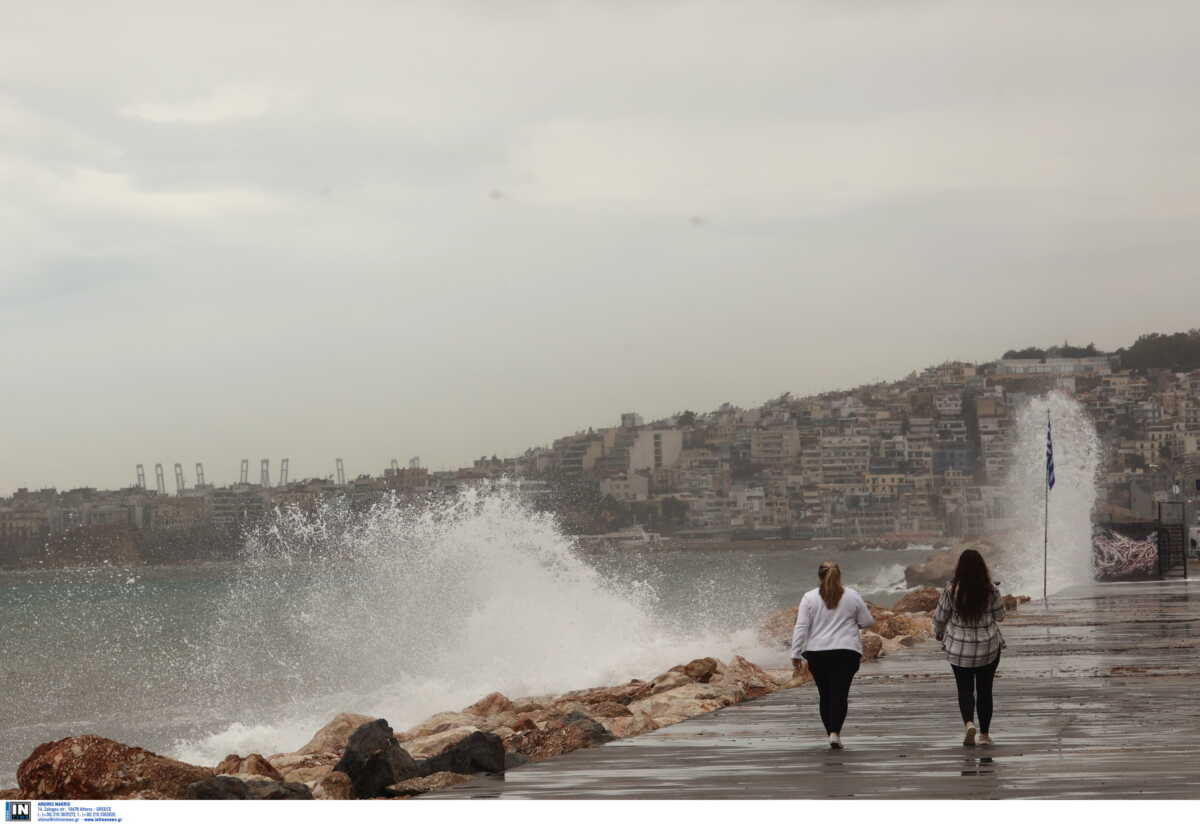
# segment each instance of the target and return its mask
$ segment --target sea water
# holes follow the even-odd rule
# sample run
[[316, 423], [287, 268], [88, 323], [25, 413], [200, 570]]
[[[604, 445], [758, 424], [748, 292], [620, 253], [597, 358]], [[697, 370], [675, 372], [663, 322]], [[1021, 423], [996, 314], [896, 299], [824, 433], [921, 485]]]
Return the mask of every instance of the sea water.
[[889, 604], [903, 592], [903, 565], [923, 560], [930, 547], [876, 552], [804, 547], [785, 541], [580, 551], [548, 515], [532, 512], [511, 490], [472, 491], [434, 505], [388, 500], [363, 512], [333, 501], [314, 512], [280, 511], [245, 539], [239, 563], [194, 566], [30, 571], [0, 573], [0, 608], [6, 652], [0, 683], [0, 786], [13, 786], [16, 766], [38, 743], [90, 732], [197, 763], [215, 764], [228, 753], [292, 751], [339, 711], [381, 715], [399, 730], [439, 711], [459, 709], [496, 689], [512, 696], [547, 693], [649, 677], [694, 657], [743, 655], [765, 666], [786, 666], [786, 650], [763, 647], [756, 630], [760, 618], [816, 585], [816, 566], [827, 557], [841, 563], [846, 581], [870, 599]]

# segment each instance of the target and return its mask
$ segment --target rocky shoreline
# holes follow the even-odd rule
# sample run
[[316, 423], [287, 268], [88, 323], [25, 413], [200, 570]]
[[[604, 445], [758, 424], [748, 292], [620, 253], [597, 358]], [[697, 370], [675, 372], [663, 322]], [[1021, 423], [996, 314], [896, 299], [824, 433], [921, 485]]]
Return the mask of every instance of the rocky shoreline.
[[[725, 707], [781, 690], [802, 687], [812, 679], [785, 669], [766, 670], [738, 655], [724, 662], [708, 656], [676, 666], [651, 679], [549, 695], [512, 698], [494, 692], [457, 712], [441, 712], [411, 728], [396, 733], [385, 719], [349, 713], [338, 714], [299, 749], [291, 753], [231, 755], [212, 767], [189, 764], [90, 734], [41, 744], [19, 765], [17, 789], [0, 790], [2, 799], [317, 799], [408, 798], [466, 781], [478, 773], [499, 774], [525, 763], [545, 760], [571, 751], [653, 731]], [[864, 662], [898, 652], [932, 635], [932, 618], [939, 591], [927, 586], [907, 594], [891, 609], [870, 605], [877, 622], [873, 630], [863, 632]], [[797, 608], [791, 607], [767, 615], [759, 630], [764, 641], [785, 647], [789, 642]], [[1019, 601], [1007, 596], [1011, 608]]]

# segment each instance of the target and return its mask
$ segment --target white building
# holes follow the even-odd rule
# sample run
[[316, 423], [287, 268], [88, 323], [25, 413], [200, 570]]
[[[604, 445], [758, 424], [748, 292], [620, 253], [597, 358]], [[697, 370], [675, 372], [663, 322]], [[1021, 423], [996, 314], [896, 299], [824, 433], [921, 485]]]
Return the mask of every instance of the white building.
[[629, 471], [633, 473], [643, 470], [655, 470], [663, 468], [673, 468], [678, 466], [683, 449], [683, 433], [678, 430], [665, 429], [667, 430], [643, 430], [639, 432], [629, 451]]
[[1107, 375], [1111, 373], [1111, 361], [1107, 355], [1081, 358], [1003, 359], [997, 363], [997, 375], [1037, 376], [1041, 375], [1050, 376]]

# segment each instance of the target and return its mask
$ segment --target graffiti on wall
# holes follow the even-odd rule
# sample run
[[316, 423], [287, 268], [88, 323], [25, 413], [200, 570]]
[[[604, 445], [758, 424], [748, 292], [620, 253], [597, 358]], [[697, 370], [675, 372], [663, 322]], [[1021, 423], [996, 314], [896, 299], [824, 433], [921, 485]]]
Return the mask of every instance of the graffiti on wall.
[[1109, 580], [1153, 576], [1157, 573], [1158, 555], [1157, 532], [1134, 529], [1131, 535], [1114, 527], [1097, 527], [1093, 535], [1093, 542], [1095, 577], [1099, 580]]

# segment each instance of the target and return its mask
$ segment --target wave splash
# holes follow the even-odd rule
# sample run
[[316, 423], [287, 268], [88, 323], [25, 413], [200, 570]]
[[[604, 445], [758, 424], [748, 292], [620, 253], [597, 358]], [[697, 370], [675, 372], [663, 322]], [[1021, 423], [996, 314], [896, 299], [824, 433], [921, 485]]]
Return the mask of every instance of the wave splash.
[[1004, 591], [1038, 596], [1042, 593], [1046, 465], [1046, 431], [1048, 414], [1052, 424], [1056, 484], [1049, 494], [1049, 517], [1046, 573], [1048, 593], [1093, 580], [1092, 535], [1092, 515], [1097, 495], [1097, 482], [1103, 447], [1086, 410], [1076, 400], [1062, 393], [1055, 392], [1032, 399], [1018, 411], [1007, 486], [1008, 499], [1013, 502], [1015, 528], [1009, 538], [1007, 551], [1002, 554], [996, 572]]
[[880, 569], [871, 577], [854, 584], [855, 588], [862, 592], [875, 593], [898, 594], [906, 592], [910, 589], [906, 582], [905, 565], [894, 563], [885, 566]]
[[637, 566], [600, 573], [581, 556], [550, 515], [533, 512], [522, 501], [514, 485], [504, 483], [432, 504], [389, 499], [359, 511], [343, 500], [324, 502], [315, 511], [281, 510], [244, 542], [244, 571], [219, 606], [214, 632], [197, 645], [197, 672], [207, 683], [209, 700], [234, 711], [239, 720], [213, 735], [177, 743], [174, 756], [197, 763], [214, 763], [230, 751], [281, 751], [297, 748], [337, 711], [383, 715], [399, 730], [439, 711], [459, 709], [494, 689], [513, 695], [549, 693], [649, 676], [690, 658], [705, 655], [763, 655], [756, 633], [739, 619], [747, 613], [765, 614], [771, 603], [752, 573], [738, 583], [703, 581], [667, 605]]

